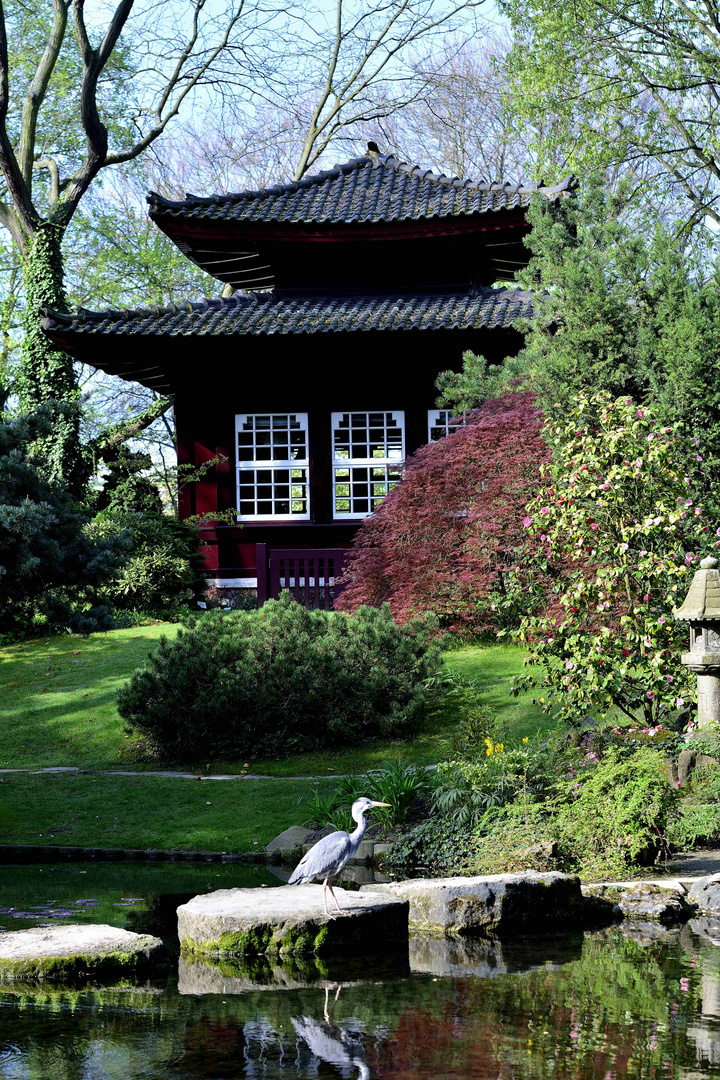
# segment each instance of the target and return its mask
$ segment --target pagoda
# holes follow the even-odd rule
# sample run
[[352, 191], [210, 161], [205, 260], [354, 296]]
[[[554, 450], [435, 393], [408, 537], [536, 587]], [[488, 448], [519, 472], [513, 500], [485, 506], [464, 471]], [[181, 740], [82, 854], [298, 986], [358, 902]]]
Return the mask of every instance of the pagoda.
[[[174, 397], [179, 464], [215, 463], [202, 478], [179, 493], [180, 517], [204, 515], [201, 537], [209, 580], [224, 591], [257, 588], [260, 601], [288, 587], [306, 604], [330, 606], [334, 583], [357, 528], [398, 480], [406, 455], [451, 431], [452, 413], [435, 407], [435, 380], [441, 369], [461, 370], [463, 353], [469, 349], [495, 363], [518, 352], [523, 340], [516, 323], [532, 314], [530, 293], [498, 284], [528, 262], [526, 213], [534, 191], [555, 203], [572, 192], [572, 180], [553, 187], [471, 182], [433, 173], [371, 149], [365, 155], [301, 180], [260, 190], [171, 201], [153, 193], [148, 196], [151, 219], [190, 259], [233, 291], [232, 295], [150, 309], [61, 314], [46, 310], [42, 325], [48, 337], [80, 361]], [[230, 525], [212, 519], [220, 511], [231, 511]]]

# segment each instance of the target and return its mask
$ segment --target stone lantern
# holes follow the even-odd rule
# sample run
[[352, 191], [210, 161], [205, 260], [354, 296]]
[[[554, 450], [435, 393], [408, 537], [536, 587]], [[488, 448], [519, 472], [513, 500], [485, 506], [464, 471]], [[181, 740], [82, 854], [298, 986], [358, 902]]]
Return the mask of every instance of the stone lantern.
[[688, 621], [690, 625], [690, 651], [681, 656], [681, 663], [697, 674], [698, 700], [698, 728], [720, 723], [720, 572], [717, 558], [707, 556], [701, 562], [682, 606], [674, 612], [675, 619]]

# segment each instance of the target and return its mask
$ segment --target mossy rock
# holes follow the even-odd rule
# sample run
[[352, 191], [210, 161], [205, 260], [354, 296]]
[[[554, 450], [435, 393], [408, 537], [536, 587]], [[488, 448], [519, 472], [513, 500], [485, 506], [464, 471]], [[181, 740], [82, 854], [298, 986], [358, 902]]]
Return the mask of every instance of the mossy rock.
[[343, 911], [329, 917], [324, 912], [322, 886], [309, 885], [266, 889], [244, 889], [224, 890], [197, 896], [178, 909], [178, 933], [183, 954], [198, 957], [269, 956], [303, 958], [322, 956], [372, 954], [382, 940], [384, 950], [397, 951], [407, 948], [408, 932], [408, 903], [403, 900], [350, 893], [334, 887]]
[[409, 923], [414, 930], [456, 934], [476, 933], [501, 936], [511, 934], [564, 930], [581, 925], [583, 906], [579, 878], [557, 872], [542, 873], [528, 871], [523, 873], [468, 877], [420, 879], [362, 885], [361, 895], [405, 898], [410, 904]]
[[142, 935], [104, 924], [96, 925], [69, 924], [6, 933], [0, 936], [0, 982], [31, 984], [41, 982], [72, 986], [82, 983], [103, 984], [125, 982], [146, 975], [163, 963], [166, 957], [165, 947], [160, 939], [149, 935]]

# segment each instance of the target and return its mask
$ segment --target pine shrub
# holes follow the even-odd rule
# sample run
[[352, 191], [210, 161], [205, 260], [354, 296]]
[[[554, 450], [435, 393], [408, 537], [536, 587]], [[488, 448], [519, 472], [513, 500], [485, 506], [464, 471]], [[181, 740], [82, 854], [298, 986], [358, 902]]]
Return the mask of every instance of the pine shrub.
[[209, 612], [171, 642], [163, 638], [145, 665], [120, 691], [117, 708], [132, 732], [145, 737], [150, 747], [164, 757], [179, 761], [210, 757], [278, 755], [399, 735], [420, 723], [430, 692], [426, 684], [440, 666], [439, 650], [429, 642], [430, 624], [418, 621], [401, 628], [394, 623], [387, 604], [380, 609], [360, 608], [352, 618], [340, 613], [306, 610], [285, 595], [255, 611]]

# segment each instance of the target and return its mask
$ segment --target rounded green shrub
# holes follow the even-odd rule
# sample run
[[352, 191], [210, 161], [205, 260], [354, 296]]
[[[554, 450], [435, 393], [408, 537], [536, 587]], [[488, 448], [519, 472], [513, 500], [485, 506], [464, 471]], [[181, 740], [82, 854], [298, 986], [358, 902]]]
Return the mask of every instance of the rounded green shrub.
[[353, 617], [334, 612], [308, 611], [285, 595], [255, 611], [210, 612], [170, 641], [163, 638], [145, 665], [120, 691], [117, 708], [132, 732], [145, 737], [152, 750], [177, 761], [211, 756], [278, 755], [398, 735], [419, 723], [430, 692], [425, 684], [440, 666], [439, 649], [430, 643], [427, 620], [397, 627], [386, 604], [382, 609], [360, 608]]

